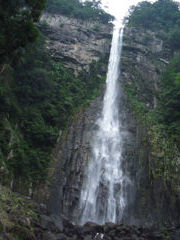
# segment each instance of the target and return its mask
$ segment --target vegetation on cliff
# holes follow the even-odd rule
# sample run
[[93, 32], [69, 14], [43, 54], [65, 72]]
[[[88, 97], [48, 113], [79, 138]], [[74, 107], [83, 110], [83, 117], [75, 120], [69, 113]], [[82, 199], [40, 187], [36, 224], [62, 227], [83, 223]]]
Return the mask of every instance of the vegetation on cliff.
[[158, 110], [159, 122], [163, 124], [168, 134], [172, 137], [174, 142], [178, 147], [180, 150], [180, 56], [178, 55], [173, 58], [169, 64], [161, 79], [161, 90], [159, 94], [159, 106]]
[[113, 16], [107, 13], [100, 7], [101, 5], [101, 1], [85, 1], [83, 4], [81, 1], [77, 0], [47, 0], [47, 6], [46, 10], [49, 12], [53, 13], [57, 13], [62, 14], [84, 20], [89, 20], [98, 21], [102, 23], [106, 24], [113, 20], [114, 18]]
[[0, 239], [22, 240], [26, 239], [33, 240], [37, 239], [35, 235], [35, 225], [37, 226], [39, 219], [38, 221], [38, 216], [37, 211], [31, 209], [35, 209], [32, 202], [28, 199], [24, 198], [19, 195], [12, 192], [7, 188], [0, 185]]
[[[32, 21], [37, 21], [44, 3], [44, 1], [28, 1], [24, 6], [21, 1], [12, 2], [7, 8], [7, 3], [1, 4], [1, 12], [4, 11], [4, 15], [5, 26], [3, 26], [3, 34], [0, 40], [2, 50], [3, 48], [0, 69], [0, 120], [0, 147], [0, 182], [4, 184], [11, 184], [14, 190], [18, 190], [27, 193], [29, 184], [33, 187], [45, 182], [47, 179], [48, 170], [50, 166], [52, 157], [52, 151], [56, 141], [60, 129], [64, 130], [75, 113], [82, 107], [87, 106], [88, 102], [99, 93], [100, 86], [105, 80], [104, 65], [106, 65], [108, 60], [108, 56], [102, 56], [99, 61], [92, 61], [89, 72], [82, 72], [77, 76], [74, 75], [73, 71], [63, 66], [63, 62], [55, 62], [51, 59], [50, 54], [46, 48], [45, 43], [45, 39]], [[21, 21], [25, 23], [26, 31], [20, 28]], [[14, 25], [10, 33], [11, 24]], [[97, 16], [101, 10], [99, 8]], [[67, 5], [70, 2], [66, 1]]]
[[[0, 38], [0, 64], [11, 63], [18, 61], [19, 57], [22, 53], [24, 48], [29, 42], [33, 42], [37, 37], [39, 32], [37, 28], [34, 23], [38, 21], [41, 13], [45, 6], [45, 0], [27, 0], [23, 1], [19, 0], [13, 1], [15, 0], [10, 0], [6, 1], [0, 1], [0, 27], [1, 31]], [[1, 66], [0, 69], [1, 72]]]
[[[156, 31], [156, 33], [169, 43], [172, 49], [180, 49], [180, 40], [179, 42], [180, 34], [180, 13], [179, 8], [180, 4], [171, 0], [159, 0], [153, 3], [152, 3], [145, 1], [141, 2], [136, 6], [131, 7], [130, 14], [128, 18], [128, 24], [129, 26], [142, 27], [148, 30], [152, 30]], [[166, 32], [168, 34], [163, 34], [162, 31]]]
[[[23, 56], [23, 61], [15, 66], [6, 68], [1, 76], [1, 94], [0, 99], [3, 104], [0, 106], [1, 114], [4, 121], [1, 121], [1, 135], [3, 136], [0, 141], [2, 147], [0, 152], [1, 160], [1, 166], [4, 166], [9, 173], [17, 178], [23, 178], [27, 181], [36, 184], [45, 181], [50, 161], [52, 149], [57, 139], [58, 129], [64, 130], [71, 116], [77, 111], [79, 107], [87, 104], [88, 100], [95, 96], [100, 85], [105, 79], [96, 75], [102, 73], [102, 66], [107, 59], [103, 58], [98, 62], [91, 62], [89, 77], [87, 82], [87, 75], [82, 73], [78, 78], [70, 70], [65, 68], [61, 62], [55, 63], [51, 60], [49, 55], [44, 46], [44, 39], [42, 36], [34, 43], [26, 47], [26, 52]], [[9, 79], [8, 86], [4, 85], [4, 79]]]
[[[11, 191], [17, 191], [24, 194], [31, 195], [35, 189], [48, 182], [48, 172], [52, 162], [52, 153], [60, 130], [65, 131], [67, 126], [80, 109], [86, 107], [91, 99], [98, 95], [102, 84], [105, 80], [105, 69], [108, 59], [108, 55], [101, 56], [100, 61], [92, 61], [89, 67], [89, 72], [83, 71], [77, 76], [73, 71], [63, 66], [63, 62], [52, 60], [50, 53], [46, 48], [45, 38], [37, 27], [37, 23], [44, 6], [45, 0], [27, 0], [23, 1], [17, 0], [11, 0], [9, 1], [1, 1], [0, 6], [0, 25], [1, 29], [0, 40], [0, 122], [0, 239], [22, 240], [25, 239], [42, 239], [44, 228], [40, 226], [40, 221], [37, 209], [31, 201]], [[81, 19], [96, 20], [107, 22], [112, 19], [110, 15], [106, 15], [98, 6], [95, 10], [91, 5], [82, 8], [82, 4], [77, 1], [72, 1], [75, 2], [76, 12], [78, 5], [84, 17], [80, 17]], [[68, 7], [71, 1], [64, 1], [64, 7]], [[88, 11], [91, 12], [91, 16], [86, 15]], [[58, 13], [62, 13], [61, 9], [57, 9]], [[72, 16], [77, 17], [77, 12]], [[11, 187], [11, 190], [5, 187], [6, 186]], [[71, 15], [70, 12], [65, 15]]]
[[129, 26], [135, 27], [140, 31], [142, 30], [140, 29], [154, 31], [156, 35], [162, 39], [164, 43], [170, 50], [169, 59], [171, 60], [161, 75], [159, 71], [159, 81], [158, 88], [152, 92], [152, 89], [146, 89], [147, 94], [151, 94], [156, 98], [158, 103], [155, 109], [150, 107], [142, 99], [138, 91], [139, 88], [141, 88], [138, 84], [138, 78], [141, 78], [141, 74], [135, 73], [136, 82], [133, 87], [127, 84], [126, 87], [131, 105], [138, 119], [140, 119], [144, 124], [147, 131], [147, 137], [152, 147], [152, 154], [155, 160], [150, 163], [150, 171], [152, 171], [153, 177], [161, 177], [167, 183], [172, 183], [171, 187], [174, 186], [178, 194], [178, 177], [180, 170], [178, 159], [180, 155], [180, 101], [180, 55], [177, 53], [180, 47], [179, 42], [180, 13], [179, 4], [170, 0], [159, 0], [154, 3], [144, 2], [139, 3], [136, 7], [132, 7], [128, 23]]
[[128, 24], [131, 26], [140, 26], [148, 29], [157, 30], [162, 29], [166, 31], [172, 30], [170, 29], [176, 27], [178, 28], [180, 25], [180, 18], [179, 3], [171, 0], [159, 0], [152, 3], [147, 1], [143, 1], [139, 3], [135, 6], [131, 7], [130, 11], [130, 15], [128, 19], [129, 20]]

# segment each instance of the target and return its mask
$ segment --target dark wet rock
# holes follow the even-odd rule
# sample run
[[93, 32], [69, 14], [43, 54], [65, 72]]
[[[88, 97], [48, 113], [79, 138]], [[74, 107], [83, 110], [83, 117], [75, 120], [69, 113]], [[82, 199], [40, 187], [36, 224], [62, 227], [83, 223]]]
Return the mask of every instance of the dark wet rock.
[[[58, 232], [55, 226], [57, 225], [55, 218], [49, 217], [44, 215], [40, 217], [42, 225], [43, 226], [39, 225], [39, 232], [41, 232], [41, 235], [37, 235], [37, 240], [95, 240], [163, 240], [167, 239], [172, 240], [179, 240], [180, 234], [180, 227], [170, 227], [166, 226], [161, 229], [145, 228], [140, 228], [133, 226], [122, 224], [107, 223], [102, 226], [92, 222], [89, 222], [82, 226], [75, 225], [68, 221], [69, 220], [64, 220], [63, 230]], [[44, 228], [44, 221], [51, 224], [46, 224], [46, 231]], [[54, 224], [54, 227], [51, 225]]]
[[41, 215], [40, 218], [40, 223], [43, 229], [45, 230], [49, 228], [51, 226], [49, 225], [54, 225], [53, 221], [52, 220], [49, 216], [43, 215]]
[[[39, 222], [37, 218], [34, 226], [35, 237], [29, 238], [31, 240], [92, 240], [166, 240], [164, 239], [173, 240], [180, 240], [180, 226], [169, 226], [167, 225], [159, 229], [139, 227], [133, 225], [119, 224], [115, 224], [110, 222], [103, 225], [99, 225], [92, 222], [88, 222], [82, 226], [76, 225], [71, 222], [63, 217], [59, 218], [55, 216], [46, 214], [41, 214], [38, 209], [37, 212], [39, 215]], [[3, 235], [1, 234], [3, 240], [15, 240], [10, 236], [6, 234]], [[21, 222], [24, 223], [24, 221]]]
[[102, 226], [94, 223], [92, 222], [87, 222], [82, 228], [81, 232], [85, 234], [88, 233], [95, 233], [102, 232]]
[[139, 237], [137, 235], [133, 234], [132, 236], [132, 240], [139, 240]]
[[39, 208], [41, 213], [44, 214], [48, 213], [47, 212], [47, 206], [45, 204], [41, 203], [40, 205], [39, 203]]
[[115, 228], [116, 224], [115, 224], [111, 222], [107, 222], [104, 227], [104, 232], [106, 232]]
[[55, 225], [57, 232], [58, 232], [61, 231], [59, 232], [63, 231], [63, 223], [62, 218], [61, 218], [56, 215], [54, 216], [55, 215], [51, 215], [51, 219], [52, 219]]
[[0, 236], [1, 239], [4, 240], [10, 240], [7, 234], [5, 233], [1, 233]]
[[[155, 159], [152, 155], [152, 147], [145, 140], [147, 137], [147, 132], [142, 125], [139, 124], [131, 110], [125, 91], [126, 84], [133, 86], [138, 83], [138, 97], [148, 108], [152, 109], [156, 108], [158, 100], [153, 93], [157, 91], [158, 82], [161, 74], [166, 66], [166, 62], [171, 58], [171, 53], [168, 49], [164, 47], [162, 40], [157, 38], [155, 33], [151, 31], [152, 41], [146, 44], [144, 40], [146, 33], [134, 28], [125, 28], [124, 33], [124, 45], [122, 50], [121, 71], [121, 77], [120, 81], [121, 87], [119, 98], [120, 119], [122, 120], [122, 125], [120, 130], [123, 137], [122, 143], [123, 149], [122, 153], [123, 159], [122, 165], [124, 170], [131, 180], [131, 184], [126, 186], [126, 196], [128, 204], [125, 209], [122, 221], [127, 224], [146, 227], [162, 225], [166, 223], [171, 224], [172, 222], [176, 224], [180, 221], [179, 215], [180, 207], [180, 203], [176, 196], [174, 196], [170, 189], [168, 190], [164, 188], [161, 179], [152, 179], [151, 169], [149, 169], [149, 162], [154, 163]], [[49, 205], [49, 210], [55, 214], [63, 213], [69, 220], [78, 224], [80, 222], [82, 211], [79, 206], [82, 185], [86, 175], [84, 171], [92, 155], [92, 145], [94, 133], [98, 128], [96, 121], [100, 115], [102, 107], [103, 92], [97, 99], [93, 100], [87, 110], [76, 116], [69, 127], [67, 138], [64, 145], [58, 144], [57, 156], [62, 156], [58, 159], [59, 163], [53, 184]], [[102, 200], [105, 196], [103, 186], [99, 190]], [[131, 230], [124, 229], [121, 235]], [[105, 232], [109, 229], [106, 225]], [[163, 63], [160, 59], [164, 59]], [[138, 236], [140, 236], [141, 229], [139, 233]]]
[[61, 220], [59, 218], [55, 217], [50, 217], [46, 215], [41, 215], [40, 218], [40, 223], [42, 227], [44, 230], [48, 229], [54, 232], [59, 232], [63, 230], [63, 226]]
[[[103, 94], [102, 94], [93, 101], [92, 101], [86, 112], [79, 113], [78, 119], [74, 120], [71, 126], [68, 131], [68, 141], [62, 146], [60, 141], [57, 147], [56, 155], [57, 159], [61, 154], [61, 161], [58, 160], [57, 172], [55, 174], [55, 179], [52, 186], [50, 198], [48, 208], [49, 212], [56, 215], [64, 214], [71, 222], [79, 222], [80, 217], [79, 208], [79, 199], [81, 191], [80, 186], [82, 186], [82, 180], [84, 176], [84, 168], [88, 161], [89, 157], [91, 153], [91, 147], [90, 140], [96, 130], [95, 125], [94, 125], [97, 115], [102, 107]], [[61, 174], [58, 173], [61, 172]]]
[[43, 235], [42, 240], [57, 240], [56, 237], [52, 232], [48, 231], [46, 232], [44, 232]]
[[63, 219], [62, 222], [64, 230], [65, 229], [70, 229], [70, 230], [74, 229], [74, 225], [69, 221], [67, 219]]
[[84, 240], [92, 240], [92, 238], [93, 240], [92, 235], [86, 235], [84, 238]]
[[162, 233], [158, 232], [155, 232], [153, 238], [154, 240], [158, 239], [156, 240], [161, 240], [162, 238]]
[[[57, 239], [72, 240], [102, 240], [100, 239], [109, 240], [160, 240], [164, 240], [163, 236], [165, 236], [163, 231], [157, 231], [152, 229], [144, 228], [140, 228], [141, 232], [136, 226], [121, 225], [109, 223], [103, 226], [98, 225], [93, 223], [88, 223], [83, 226], [78, 226], [74, 225], [73, 228], [73, 234], [72, 236], [72, 232], [69, 228], [64, 230], [66, 231], [62, 234], [56, 235]], [[178, 228], [172, 230], [171, 228], [166, 228], [166, 236], [169, 236], [169, 239], [173, 240], [177, 240], [179, 236], [179, 231], [180, 229]]]
[[61, 233], [59, 234], [57, 234], [56, 237], [57, 240], [67, 240], [67, 236], [65, 234]]
[[[154, 93], [158, 90], [157, 87], [160, 76], [172, 56], [171, 50], [163, 44], [163, 40], [158, 38], [156, 33], [151, 31], [148, 32], [152, 36], [152, 40], [147, 43], [145, 39], [147, 32], [134, 28], [125, 27], [124, 31], [124, 42], [122, 51], [121, 70], [121, 77], [120, 82], [122, 91], [119, 97], [119, 101], [120, 117], [122, 121], [121, 132], [124, 136], [122, 144], [123, 148], [123, 169], [129, 175], [132, 182], [127, 188], [127, 200], [129, 204], [126, 208], [124, 212], [123, 222], [127, 224], [134, 224], [138, 226], [155, 226], [163, 225], [167, 221], [168, 224], [180, 222], [179, 214], [180, 204], [177, 199], [171, 192], [164, 189], [162, 182], [158, 179], [151, 179], [151, 169], [148, 168], [150, 162], [154, 162], [151, 146], [143, 143], [147, 136], [147, 132], [138, 122], [129, 107], [127, 97], [124, 90], [126, 84], [132, 86], [139, 84], [138, 92], [139, 98], [149, 108], [154, 109], [157, 105], [157, 99]], [[48, 211], [59, 216], [62, 214], [71, 221], [79, 224], [82, 212], [79, 208], [79, 202], [83, 180], [86, 177], [84, 171], [92, 154], [92, 147], [91, 142], [95, 132], [98, 128], [96, 120], [100, 115], [102, 107], [103, 94], [104, 88], [99, 97], [92, 101], [86, 111], [81, 112], [73, 119], [69, 125], [65, 143], [59, 139], [54, 155], [57, 162], [57, 170], [54, 176], [48, 207]], [[77, 73], [83, 69], [88, 70], [89, 63], [93, 60], [97, 60], [101, 54], [109, 52], [112, 27], [103, 25], [101, 26], [102, 32], [97, 32], [93, 31], [94, 22], [86, 22], [64, 16], [45, 13], [41, 18], [49, 24], [42, 29], [47, 38], [47, 47], [50, 51], [53, 58], [57, 60], [62, 59], [66, 65]], [[118, 233], [122, 236], [129, 233], [130, 229], [120, 229]], [[138, 238], [141, 234], [141, 229], [136, 229]], [[73, 227], [69, 233], [72, 235], [75, 231]], [[104, 198], [104, 192], [101, 188], [101, 197]], [[105, 232], [109, 230], [105, 225]]]
[[180, 229], [179, 231], [172, 233], [171, 236], [172, 240], [180, 240]]

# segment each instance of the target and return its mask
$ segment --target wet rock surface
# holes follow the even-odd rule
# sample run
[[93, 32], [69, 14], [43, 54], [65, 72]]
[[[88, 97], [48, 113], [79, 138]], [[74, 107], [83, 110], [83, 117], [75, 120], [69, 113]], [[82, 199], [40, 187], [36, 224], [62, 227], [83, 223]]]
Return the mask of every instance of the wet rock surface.
[[[146, 228], [139, 227], [122, 224], [107, 223], [104, 225], [99, 225], [95, 223], [89, 222], [82, 226], [74, 225], [66, 220], [62, 220], [62, 229], [57, 229], [52, 230], [52, 224], [49, 225], [49, 219], [47, 219], [46, 229], [41, 225], [38, 226], [36, 230], [36, 235], [37, 239], [48, 240], [106, 240], [180, 240], [180, 227], [169, 227], [167, 226], [160, 229]], [[51, 223], [53, 222], [54, 217], [51, 216], [52, 220]]]
[[48, 205], [48, 209], [51, 214], [60, 216], [62, 214], [66, 217], [73, 222], [75, 222], [80, 219], [79, 204], [79, 200], [83, 178], [85, 173], [84, 170], [88, 162], [91, 155], [91, 140], [97, 128], [96, 121], [96, 117], [101, 115], [100, 114], [102, 106], [103, 92], [96, 100], [92, 101], [90, 105], [86, 111], [80, 112], [77, 118], [75, 118], [71, 125], [67, 134], [67, 142], [63, 145], [61, 141], [57, 144], [57, 148], [55, 152], [55, 158], [57, 158], [57, 169], [54, 177], [54, 181], [52, 185], [50, 197]]
[[[132, 208], [132, 215], [134, 218], [133, 224], [144, 226], [148, 226], [168, 224], [180, 224], [180, 219], [179, 215], [180, 209], [180, 203], [177, 194], [172, 190], [171, 186], [165, 186], [162, 178], [153, 176], [152, 172], [155, 171], [156, 161], [163, 161], [157, 156], [153, 155], [152, 148], [148, 140], [148, 129], [143, 126], [139, 118], [134, 113], [135, 124], [128, 125], [132, 131], [132, 137], [134, 137], [134, 142], [131, 146], [134, 150], [133, 155], [128, 157], [128, 161], [133, 157], [135, 158], [134, 162], [132, 179], [135, 184], [135, 196]], [[156, 109], [158, 104], [158, 100], [155, 93], [160, 90], [160, 80], [163, 72], [172, 56], [172, 52], [170, 46], [168, 46], [166, 42], [159, 38], [157, 32], [141, 29], [126, 27], [124, 31], [124, 44], [122, 52], [122, 67], [121, 65], [122, 81], [125, 89], [128, 84], [132, 89], [136, 89], [137, 95], [137, 100], [142, 103], [151, 110]], [[131, 107], [127, 100], [127, 106]]]
[[[145, 142], [147, 135], [146, 129], [138, 121], [134, 115], [129, 104], [125, 90], [127, 82], [130, 86], [139, 86], [138, 91], [138, 98], [144, 102], [149, 108], [153, 109], [157, 106], [157, 101], [156, 97], [153, 93], [158, 89], [158, 83], [160, 76], [171, 57], [170, 49], [156, 36], [154, 32], [149, 32], [151, 38], [147, 43], [146, 36], [147, 33], [134, 28], [126, 28], [124, 31], [124, 43], [122, 52], [121, 67], [120, 90], [119, 99], [119, 111], [122, 124], [120, 130], [123, 137], [123, 150], [122, 154], [123, 158], [123, 170], [130, 179], [131, 183], [126, 190], [128, 204], [124, 212], [123, 222], [127, 224], [148, 227], [156, 225], [157, 226], [165, 224], [172, 224], [176, 225], [180, 223], [179, 213], [180, 211], [180, 204], [175, 195], [173, 195], [171, 189], [165, 189], [161, 180], [152, 178], [151, 170], [149, 167], [149, 163], [154, 161], [151, 146]], [[79, 209], [79, 202], [83, 180], [86, 176], [85, 170], [92, 155], [92, 146], [94, 133], [98, 128], [96, 121], [99, 117], [101, 113], [103, 97], [103, 90], [102, 93], [97, 99], [93, 100], [87, 110], [78, 114], [70, 124], [65, 144], [58, 142], [55, 157], [58, 163], [54, 181], [52, 185], [48, 208], [50, 213], [59, 215], [62, 214], [67, 217], [70, 221], [78, 223], [81, 218], [82, 213]], [[102, 198], [104, 197], [102, 187]]]
[[[57, 61], [62, 61], [68, 67], [72, 69], [77, 73], [80, 71], [89, 69], [89, 64], [94, 60], [98, 60], [102, 54], [110, 53], [109, 52], [112, 35], [112, 26], [91, 21], [85, 21], [56, 14], [44, 13], [41, 18], [42, 25], [40, 27], [47, 39], [47, 46], [48, 50], [50, 50], [52, 58]], [[94, 28], [98, 25], [98, 31]]]

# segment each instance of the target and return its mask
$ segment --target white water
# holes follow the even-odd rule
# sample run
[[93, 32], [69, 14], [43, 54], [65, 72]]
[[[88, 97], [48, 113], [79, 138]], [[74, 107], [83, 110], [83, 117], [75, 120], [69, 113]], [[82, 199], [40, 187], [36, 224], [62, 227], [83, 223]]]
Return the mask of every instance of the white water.
[[117, 99], [119, 92], [119, 87], [118, 82], [120, 74], [120, 64], [123, 33], [123, 28], [117, 23], [115, 26], [113, 36], [106, 84], [106, 89], [103, 102], [103, 107], [101, 117], [97, 121], [99, 128], [97, 131], [92, 144], [93, 153], [86, 171], [86, 175], [87, 179], [85, 179], [81, 192], [80, 207], [82, 213], [81, 220], [81, 224], [84, 224], [85, 222], [92, 221], [103, 225], [106, 222], [117, 222], [121, 221], [126, 203], [124, 185], [128, 178], [123, 174], [122, 165], [122, 137], [120, 131], [120, 125], [118, 103]]

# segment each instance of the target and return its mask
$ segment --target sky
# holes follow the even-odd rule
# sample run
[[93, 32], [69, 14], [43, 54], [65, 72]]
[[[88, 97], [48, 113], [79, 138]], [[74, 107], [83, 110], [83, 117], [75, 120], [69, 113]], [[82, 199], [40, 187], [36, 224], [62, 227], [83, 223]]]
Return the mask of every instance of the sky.
[[[103, 7], [107, 12], [115, 16], [118, 20], [121, 19], [122, 19], [127, 15], [129, 7], [133, 5], [136, 5], [137, 3], [143, 1], [141, 0], [101, 0]], [[155, 0], [149, 0], [149, 2], [155, 2]], [[178, 2], [180, 2], [180, 0], [175, 0]], [[84, 1], [86, 0], [82, 0]]]
[[[124, 17], [128, 12], [129, 7], [133, 5], [135, 5], [139, 2], [141, 1], [139, 0], [101, 0], [102, 4], [107, 12], [108, 12], [113, 15], [118, 19], [120, 19], [124, 18]], [[153, 2], [156, 0], [152, 0], [149, 2]]]

